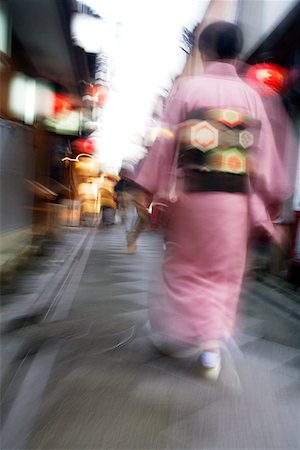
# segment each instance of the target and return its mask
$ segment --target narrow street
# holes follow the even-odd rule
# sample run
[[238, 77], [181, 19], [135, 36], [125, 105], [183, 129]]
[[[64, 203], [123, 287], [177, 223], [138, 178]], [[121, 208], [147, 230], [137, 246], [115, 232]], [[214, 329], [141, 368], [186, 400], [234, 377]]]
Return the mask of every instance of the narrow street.
[[0, 67], [1, 81], [0, 118], [0, 450], [300, 450], [300, 26], [300, 0], [223, 1], [217, 0], [163, 0], [1, 0], [0, 5]]
[[[164, 356], [154, 349], [149, 339], [147, 293], [156, 283], [155, 272], [158, 268], [162, 249], [161, 239], [155, 232], [149, 232], [142, 234], [136, 255], [126, 255], [119, 252], [125, 243], [124, 229], [119, 225], [105, 229], [66, 229], [61, 245], [48, 254], [37, 258], [30, 269], [21, 274], [19, 286], [4, 296], [5, 303], [1, 313], [2, 337], [2, 449], [195, 449], [300, 449], [299, 413], [300, 320], [291, 313], [294, 304], [293, 299], [258, 282], [247, 281], [240, 304], [236, 339], [240, 351], [232, 344], [230, 351], [223, 354], [224, 364], [219, 382], [213, 386], [199, 377], [192, 360], [177, 360]], [[281, 301], [285, 303], [284, 308], [275, 305]]]

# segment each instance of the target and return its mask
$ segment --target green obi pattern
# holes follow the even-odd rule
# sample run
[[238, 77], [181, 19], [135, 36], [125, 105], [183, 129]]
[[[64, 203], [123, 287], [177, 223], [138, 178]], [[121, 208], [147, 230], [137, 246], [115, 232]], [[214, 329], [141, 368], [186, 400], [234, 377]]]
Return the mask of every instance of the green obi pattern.
[[178, 163], [179, 167], [207, 172], [212, 171], [229, 173], [243, 175], [247, 173], [247, 156], [249, 151], [256, 143], [260, 126], [260, 122], [245, 115], [241, 112], [230, 109], [201, 109], [191, 111], [187, 116], [186, 120], [177, 126], [177, 137], [180, 147]]
[[243, 149], [234, 147], [229, 149], [223, 150], [221, 149], [208, 151], [206, 154], [206, 165], [209, 170], [214, 171], [224, 172], [243, 175], [247, 173], [247, 152]]

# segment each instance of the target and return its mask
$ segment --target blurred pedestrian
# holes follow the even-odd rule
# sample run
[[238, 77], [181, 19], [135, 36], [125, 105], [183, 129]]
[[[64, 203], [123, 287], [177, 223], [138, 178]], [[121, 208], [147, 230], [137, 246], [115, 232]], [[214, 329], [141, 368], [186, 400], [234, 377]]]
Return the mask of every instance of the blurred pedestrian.
[[117, 205], [117, 197], [115, 191], [115, 186], [119, 178], [117, 175], [111, 174], [102, 174], [100, 178], [99, 194], [99, 198], [101, 211], [101, 223], [105, 226], [109, 226], [114, 225], [115, 221], [115, 217]]
[[242, 48], [243, 36], [238, 26], [225, 22], [217, 22], [206, 26], [199, 38], [199, 47], [204, 65], [204, 75], [179, 79], [174, 89], [166, 109], [164, 122], [168, 124], [173, 137], [161, 136], [153, 145], [134, 181], [141, 187], [140, 201], [146, 208], [149, 204], [149, 194], [169, 199], [164, 221], [166, 248], [162, 270], [163, 280], [163, 294], [161, 298], [155, 297], [150, 303], [150, 322], [157, 345], [175, 344], [180, 354], [197, 354], [197, 364], [204, 376], [216, 380], [221, 370], [221, 351], [234, 332], [237, 305], [241, 288], [245, 266], [249, 225], [263, 226], [272, 234], [273, 230], [268, 211], [271, 205], [277, 205], [291, 195], [291, 187], [278, 154], [269, 121], [259, 94], [239, 78], [236, 71], [237, 58]]
[[142, 231], [145, 229], [149, 221], [148, 218], [148, 211], [144, 207], [144, 205], [139, 203], [139, 188], [135, 183], [123, 176], [116, 187], [118, 202], [118, 208], [120, 212], [122, 222], [125, 227], [127, 247], [121, 250], [123, 253], [134, 254], [137, 248], [137, 240]]

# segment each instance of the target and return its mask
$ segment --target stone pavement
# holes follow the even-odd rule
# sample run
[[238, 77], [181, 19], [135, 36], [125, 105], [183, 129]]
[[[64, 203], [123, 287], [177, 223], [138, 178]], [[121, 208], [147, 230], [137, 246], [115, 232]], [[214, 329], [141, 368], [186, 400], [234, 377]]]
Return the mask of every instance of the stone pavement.
[[[261, 284], [248, 282], [243, 292], [239, 310], [239, 327], [236, 338], [243, 355], [233, 352], [239, 377], [237, 378], [230, 354], [224, 354], [224, 366], [219, 384], [212, 385], [199, 378], [190, 360], [175, 360], [157, 353], [150, 343], [147, 325], [147, 293], [155, 283], [155, 272], [161, 257], [162, 242], [156, 233], [144, 233], [140, 238], [137, 254], [125, 255], [118, 252], [125, 242], [122, 228], [117, 226], [95, 232], [84, 270], [79, 278], [68, 320], [59, 320], [26, 328], [42, 345], [45, 357], [50, 356], [54, 345], [58, 349], [44, 392], [36, 407], [37, 411], [33, 426], [27, 432], [25, 449], [104, 449], [146, 449], [191, 449], [195, 450], [252, 449], [300, 449], [300, 390], [299, 371], [300, 363], [299, 322], [288, 309], [282, 310], [263, 298], [271, 297], [269, 288]], [[33, 407], [35, 397], [33, 392], [29, 408]], [[9, 448], [17, 449], [12, 438]], [[35, 383], [27, 384], [34, 390]]]

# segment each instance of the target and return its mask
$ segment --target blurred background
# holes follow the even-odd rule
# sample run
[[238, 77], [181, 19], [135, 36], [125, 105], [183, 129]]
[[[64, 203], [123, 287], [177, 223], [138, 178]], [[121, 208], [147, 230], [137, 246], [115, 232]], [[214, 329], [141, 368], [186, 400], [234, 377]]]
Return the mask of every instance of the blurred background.
[[[156, 234], [157, 212], [154, 207], [151, 225], [142, 238], [140, 254], [130, 260], [116, 253], [123, 244], [122, 218], [115, 189], [122, 169], [129, 172], [143, 159], [159, 134], [164, 132], [162, 117], [176, 79], [201, 73], [203, 66], [197, 49], [197, 37], [205, 25], [216, 20], [238, 22], [246, 38], [241, 58], [242, 73], [260, 83], [265, 102], [278, 97], [298, 138], [298, 154], [293, 163], [296, 171], [294, 196], [287, 201], [275, 226], [282, 228], [287, 237], [286, 250], [278, 249], [264, 236], [257, 236], [251, 248], [247, 275], [255, 284], [242, 311], [249, 330], [249, 318], [255, 321], [255, 335], [258, 340], [265, 334], [270, 341], [288, 349], [294, 362], [293, 369], [299, 368], [299, 283], [300, 283], [300, 1], [288, 0], [2, 0], [0, 5], [0, 73], [1, 73], [0, 134], [0, 264], [2, 293], [1, 314], [3, 448], [299, 448], [300, 441], [295, 419], [299, 419], [299, 404], [292, 404], [293, 417], [288, 419], [291, 441], [279, 439], [278, 444], [254, 431], [248, 441], [228, 439], [227, 447], [221, 447], [222, 433], [219, 430], [212, 440], [206, 436], [202, 442], [198, 431], [197, 439], [192, 439], [199, 418], [190, 424], [185, 423], [188, 436], [181, 436], [178, 430], [166, 437], [165, 430], [177, 421], [173, 417], [162, 426], [171, 409], [179, 410], [189, 389], [180, 378], [174, 392], [182, 392], [182, 398], [167, 394], [169, 388], [162, 383], [162, 403], [167, 402], [158, 410], [151, 413], [150, 427], [162, 440], [155, 439], [145, 424], [141, 424], [135, 415], [137, 397], [129, 402], [130, 411], [124, 410], [118, 423], [112, 411], [104, 421], [104, 410], [110, 410], [110, 397], [106, 393], [101, 414], [91, 399], [98, 383], [91, 376], [86, 381], [83, 374], [89, 363], [85, 360], [79, 376], [73, 370], [74, 348], [67, 351], [66, 361], [70, 361], [69, 371], [59, 358], [60, 345], [75, 339], [79, 354], [95, 355], [90, 349], [101, 348], [101, 367], [94, 368], [96, 374], [102, 371], [100, 390], [114, 372], [109, 372], [109, 364], [118, 364], [136, 351], [138, 363], [145, 362], [143, 345], [126, 351], [115, 360], [102, 360], [103, 353], [131, 341], [134, 324], [144, 325], [146, 319], [136, 313], [136, 306], [127, 311], [123, 303], [114, 302], [114, 309], [95, 300], [121, 295], [132, 299], [148, 290], [140, 284], [145, 281], [160, 253], [161, 245], [159, 233]], [[76, 389], [84, 391], [87, 403], [70, 404], [63, 412], [64, 389], [68, 388], [59, 382], [63, 372], [77, 380]], [[67, 422], [73, 408], [82, 408], [82, 415], [99, 413], [97, 424], [103, 419], [101, 438], [98, 435], [96, 422], [91, 429], [87, 424], [80, 429], [81, 414]], [[151, 395], [145, 391], [155, 389], [155, 405], [161, 397], [151, 382], [139, 394], [149, 396], [143, 405], [142, 417], [149, 406]], [[114, 210], [107, 221], [115, 226], [108, 230], [103, 228], [104, 207]], [[191, 393], [185, 417], [196, 414]], [[266, 423], [266, 430], [274, 429], [281, 415]], [[133, 365], [122, 375], [122, 366], [117, 368], [120, 379], [138, 366]], [[113, 424], [120, 428], [120, 441], [114, 435]], [[210, 410], [211, 417], [221, 426], [222, 420]], [[80, 337], [89, 335], [93, 340], [81, 344]], [[271, 400], [264, 412], [277, 403], [269, 392]], [[124, 392], [119, 392], [118, 401], [112, 403], [117, 408]], [[116, 319], [122, 313], [128, 318], [123, 322]], [[60, 423], [54, 409], [59, 405]], [[136, 383], [137, 372], [129, 379]], [[69, 315], [75, 298], [75, 310]], [[157, 370], [156, 361], [149, 370]], [[261, 385], [267, 386], [267, 374]], [[234, 427], [226, 423], [234, 436]], [[263, 331], [258, 326], [263, 317]], [[254, 447], [247, 447], [252, 438]], [[111, 385], [108, 390], [114, 399]], [[249, 409], [255, 415], [255, 407]], [[128, 414], [128, 422], [122, 420]]]
[[[191, 0], [174, 5], [171, 1], [158, 2], [116, 1], [23, 1], [2, 1], [1, 13], [1, 271], [5, 274], [17, 255], [40, 245], [45, 236], [57, 232], [60, 225], [79, 225], [82, 221], [83, 195], [92, 197], [89, 206], [97, 214], [99, 207], [97, 196], [100, 172], [118, 174], [122, 165], [132, 168], [145, 154], [159, 133], [164, 107], [175, 80], [179, 77], [201, 73], [201, 59], [194, 44], [204, 24], [217, 19], [236, 21], [240, 24], [245, 35], [243, 62], [255, 66], [256, 74], [263, 73], [264, 67], [258, 64], [276, 64], [275, 72], [266, 67], [266, 75], [260, 78], [261, 83], [271, 84], [274, 91], [280, 94], [299, 136], [299, 37], [297, 29], [299, 6], [296, 1], [227, 1], [215, 2]], [[299, 168], [293, 204], [288, 206], [288, 221], [294, 223], [294, 261], [299, 259], [298, 240]]]

